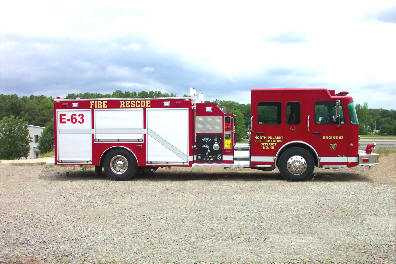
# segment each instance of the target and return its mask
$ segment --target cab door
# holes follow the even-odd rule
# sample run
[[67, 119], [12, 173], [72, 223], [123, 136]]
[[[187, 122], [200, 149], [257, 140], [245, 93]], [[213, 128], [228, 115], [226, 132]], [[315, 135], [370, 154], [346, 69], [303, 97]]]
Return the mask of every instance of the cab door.
[[284, 94], [284, 104], [285, 118], [284, 135], [283, 142], [304, 142], [310, 145], [310, 135], [308, 131], [308, 121], [307, 117], [309, 112], [309, 105], [310, 101], [306, 95], [307, 92], [301, 91], [289, 91]]
[[344, 116], [343, 107], [339, 101], [335, 100], [311, 100], [310, 123], [310, 127], [311, 143], [317, 152], [319, 157], [320, 166], [329, 165], [347, 165], [347, 128]]
[[251, 142], [251, 166], [261, 165], [274, 166], [276, 154], [282, 145], [283, 141], [284, 128], [283, 93], [275, 91], [256, 91], [252, 93], [252, 119]]

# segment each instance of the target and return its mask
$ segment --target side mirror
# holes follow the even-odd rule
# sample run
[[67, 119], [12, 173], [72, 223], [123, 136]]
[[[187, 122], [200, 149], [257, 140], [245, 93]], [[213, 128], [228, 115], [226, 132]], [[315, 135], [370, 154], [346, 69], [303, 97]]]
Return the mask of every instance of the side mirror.
[[340, 102], [338, 99], [336, 102], [336, 113], [334, 117], [333, 115], [333, 119], [334, 123], [337, 123], [337, 118], [338, 120], [338, 125], [340, 125]]

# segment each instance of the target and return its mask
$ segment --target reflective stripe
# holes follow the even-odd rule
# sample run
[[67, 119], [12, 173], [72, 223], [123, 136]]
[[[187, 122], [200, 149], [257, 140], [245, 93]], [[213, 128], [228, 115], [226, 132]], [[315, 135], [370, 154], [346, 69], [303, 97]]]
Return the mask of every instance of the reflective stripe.
[[231, 155], [223, 155], [223, 160], [226, 161], [232, 161], [233, 160], [233, 156]]
[[274, 162], [276, 158], [277, 157], [269, 156], [251, 156], [251, 162]]
[[358, 162], [358, 157], [320, 157], [320, 162]]

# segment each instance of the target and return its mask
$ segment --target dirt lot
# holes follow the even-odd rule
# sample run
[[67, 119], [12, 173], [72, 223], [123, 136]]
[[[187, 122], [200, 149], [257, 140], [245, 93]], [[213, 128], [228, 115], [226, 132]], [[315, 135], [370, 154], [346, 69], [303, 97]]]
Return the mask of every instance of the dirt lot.
[[247, 169], [208, 169], [184, 168], [162, 169], [151, 175], [141, 175], [132, 181], [124, 182], [108, 181], [105, 176], [95, 176], [91, 168], [53, 166], [34, 164], [30, 165], [0, 164], [0, 263], [59, 263], [112, 262], [117, 263], [146, 262], [177, 262], [181, 263], [202, 262], [311, 262], [320, 263], [343, 262], [360, 262], [395, 263], [396, 208], [395, 197], [396, 179], [395, 154], [380, 157], [380, 165], [369, 168], [362, 167], [339, 170], [329, 170], [317, 169], [313, 180], [306, 182], [286, 182], [277, 171], [263, 172]]

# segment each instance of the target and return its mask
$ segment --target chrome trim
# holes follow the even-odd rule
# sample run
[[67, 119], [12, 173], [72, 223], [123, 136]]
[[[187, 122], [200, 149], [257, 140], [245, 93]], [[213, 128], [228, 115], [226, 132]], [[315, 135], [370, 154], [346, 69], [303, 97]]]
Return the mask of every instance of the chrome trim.
[[75, 129], [58, 129], [58, 134], [90, 134], [92, 133], [92, 129], [89, 128], [85, 129], [73, 128]]
[[328, 169], [332, 169], [330, 168], [334, 169], [345, 168], [348, 166], [346, 165], [323, 165], [323, 168]]
[[320, 162], [348, 162], [348, 157], [320, 157]]
[[277, 157], [271, 156], [251, 156], [251, 162], [275, 162], [276, 158]]
[[234, 157], [231, 155], [223, 155], [223, 161], [230, 161], [234, 160]]
[[287, 165], [287, 169], [291, 174], [296, 175], [300, 175], [304, 173], [307, 169], [308, 166], [306, 161], [303, 156], [298, 155], [294, 155], [288, 159], [286, 165]]

